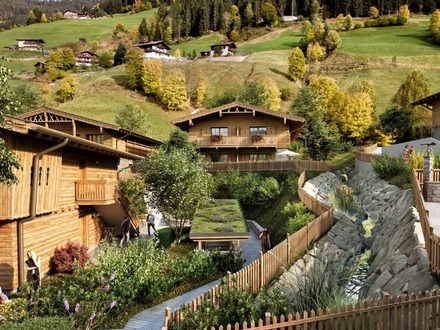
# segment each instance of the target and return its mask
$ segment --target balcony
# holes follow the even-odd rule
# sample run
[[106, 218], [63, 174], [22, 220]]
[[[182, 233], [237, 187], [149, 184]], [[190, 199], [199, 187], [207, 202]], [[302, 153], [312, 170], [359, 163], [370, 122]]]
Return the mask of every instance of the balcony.
[[217, 142], [215, 138], [214, 140], [210, 134], [209, 136], [205, 136], [199, 137], [195, 139], [199, 147], [216, 147], [220, 148], [225, 147], [277, 147], [277, 136], [271, 135], [263, 135], [261, 140], [257, 141], [251, 136], [222, 136]]
[[116, 202], [117, 192], [117, 181], [95, 180], [81, 180], [79, 181], [75, 181], [75, 200], [78, 205], [108, 205], [112, 204]]

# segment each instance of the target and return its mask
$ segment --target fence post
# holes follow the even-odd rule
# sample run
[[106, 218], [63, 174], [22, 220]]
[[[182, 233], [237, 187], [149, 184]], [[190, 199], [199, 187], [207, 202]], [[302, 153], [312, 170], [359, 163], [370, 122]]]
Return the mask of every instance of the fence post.
[[290, 261], [290, 237], [289, 233], [286, 234], [287, 248], [287, 261], [286, 263], [287, 265]]
[[164, 327], [163, 325], [162, 330], [167, 330], [168, 328], [168, 323], [172, 316], [172, 313], [170, 307], [166, 307], [165, 310], [165, 318]]
[[232, 286], [232, 275], [230, 271], [227, 271], [228, 289], [229, 288], [233, 287]]
[[264, 284], [263, 283], [263, 253], [261, 250], [259, 253], [259, 289], [263, 288]]

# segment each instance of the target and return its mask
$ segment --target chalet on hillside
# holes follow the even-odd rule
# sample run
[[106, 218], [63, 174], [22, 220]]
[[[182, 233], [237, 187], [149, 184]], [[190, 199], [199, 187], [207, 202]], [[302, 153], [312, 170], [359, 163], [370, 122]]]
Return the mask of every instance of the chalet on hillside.
[[163, 41], [154, 41], [152, 42], [134, 44], [133, 47], [137, 47], [141, 48], [144, 52], [144, 53], [143, 57], [147, 59], [170, 59], [175, 58], [167, 53], [170, 49], [170, 47]]
[[289, 149], [291, 142], [295, 139], [304, 123], [304, 119], [297, 116], [269, 110], [261, 107], [238, 102], [235, 102], [215, 108], [196, 112], [190, 115], [175, 119], [171, 122], [183, 130], [189, 133], [190, 142], [196, 142], [200, 150], [205, 156], [205, 161], [220, 162], [261, 161], [277, 159], [275, 153]]
[[210, 47], [210, 56], [212, 57], [218, 54], [221, 56], [228, 56], [236, 54], [237, 48], [234, 42], [225, 42], [223, 43], [215, 44], [211, 44]]
[[144, 156], [155, 147], [160, 145], [161, 142], [152, 138], [127, 130], [118, 126], [69, 113], [51, 108], [43, 107], [32, 111], [18, 115], [18, 118], [40, 125], [50, 128], [112, 148], [122, 151]]
[[5, 291], [15, 291], [26, 280], [25, 257], [29, 251], [33, 251], [41, 257], [41, 274], [49, 272], [51, 258], [56, 247], [61, 247], [69, 241], [81, 243], [91, 250], [96, 247], [106, 231], [119, 231], [124, 216], [129, 216], [135, 229], [139, 227], [139, 221], [130, 210], [128, 204], [118, 188], [118, 164], [121, 159], [141, 160], [142, 156], [137, 155], [60, 131], [13, 117], [5, 116], [6, 124], [0, 128], [0, 132], [6, 143], [6, 147], [18, 155], [22, 170], [14, 170], [19, 182], [12, 185], [0, 184], [0, 245], [0, 286]]
[[428, 109], [432, 111], [432, 137], [435, 139], [440, 140], [440, 92], [431, 95], [419, 100], [412, 103], [413, 106], [421, 105]]
[[75, 54], [76, 64], [76, 66], [88, 66], [97, 65], [99, 60], [99, 55], [89, 50], [85, 50]]
[[63, 18], [70, 19], [74, 18], [78, 18], [79, 14], [75, 11], [71, 10], [66, 10], [63, 14]]
[[23, 38], [19, 39], [15, 39], [18, 41], [18, 45], [16, 47], [17, 51], [18, 50], [37, 51], [42, 49], [44, 44], [45, 43], [43, 39], [42, 39]]

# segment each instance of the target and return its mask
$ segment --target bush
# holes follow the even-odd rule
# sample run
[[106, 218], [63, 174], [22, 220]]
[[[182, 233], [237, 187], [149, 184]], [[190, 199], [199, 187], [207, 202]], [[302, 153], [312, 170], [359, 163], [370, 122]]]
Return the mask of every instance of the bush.
[[160, 246], [166, 248], [170, 247], [173, 242], [175, 241], [176, 237], [174, 232], [172, 228], [168, 227], [155, 231], [155, 237], [157, 237]]
[[389, 154], [385, 154], [380, 156], [373, 158], [372, 165], [373, 170], [380, 178], [384, 179], [388, 179], [395, 176], [402, 174], [408, 171], [409, 166], [404, 162], [402, 156], [397, 156], [393, 158], [388, 155]]
[[275, 288], [269, 291], [264, 289], [259, 295], [260, 299], [260, 304], [259, 308], [260, 312], [260, 318], [264, 319], [266, 312], [270, 312], [272, 316], [280, 317], [282, 315], [286, 316], [288, 313], [288, 303], [285, 294], [279, 288]]
[[364, 24], [361, 22], [357, 22], [356, 24], [355, 22], [354, 29], [360, 29], [364, 27]]
[[73, 272], [76, 266], [84, 267], [87, 262], [89, 261], [88, 248], [78, 243], [68, 241], [65, 247], [60, 248], [56, 248], [54, 255], [52, 258], [52, 265], [54, 269], [58, 273], [69, 273]]
[[45, 330], [49, 329], [64, 330], [69, 330], [73, 328], [73, 322], [69, 318], [57, 316], [51, 317], [39, 317], [26, 320], [21, 323], [10, 323], [0, 324], [0, 330], [26, 330], [30, 329], [35, 330]]
[[355, 199], [355, 193], [354, 189], [344, 184], [341, 184], [335, 189], [334, 194], [334, 198], [337, 206], [342, 210], [348, 211], [352, 211], [354, 210], [356, 205], [355, 204], [356, 200]]
[[237, 252], [231, 249], [227, 252], [222, 252], [218, 250], [215, 250], [211, 252], [213, 262], [216, 266], [216, 269], [220, 272], [225, 272], [230, 271], [228, 272], [234, 273], [242, 269], [244, 262], [242, 251]]
[[296, 232], [315, 219], [315, 215], [307, 209], [307, 207], [301, 202], [296, 203], [292, 203], [288, 202], [283, 209], [283, 213], [288, 216], [287, 233], [292, 234]]
[[292, 99], [293, 95], [293, 90], [290, 88], [284, 88], [280, 89], [281, 96], [281, 100], [285, 101], [290, 100]]
[[122, 180], [119, 184], [121, 191], [127, 199], [132, 209], [136, 214], [139, 217], [143, 216], [147, 211], [146, 205], [144, 199], [146, 188], [144, 181], [138, 178], [130, 178]]

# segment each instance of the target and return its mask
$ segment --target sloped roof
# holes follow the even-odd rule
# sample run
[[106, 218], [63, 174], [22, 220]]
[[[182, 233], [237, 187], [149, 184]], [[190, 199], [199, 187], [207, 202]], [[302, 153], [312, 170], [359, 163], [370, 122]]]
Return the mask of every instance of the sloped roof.
[[439, 99], [440, 99], [440, 92], [431, 95], [419, 100], [412, 103], [410, 104], [414, 106], [419, 105], [423, 105], [425, 106], [430, 105], [435, 101]]
[[131, 159], [135, 159], [142, 160], [144, 157], [134, 154], [126, 152], [91, 141], [49, 128], [37, 124], [31, 123], [15, 117], [4, 115], [5, 121], [5, 125], [1, 126], [0, 127], [1, 128], [21, 134], [43, 139], [50, 140], [58, 139], [63, 140], [67, 138], [69, 141], [67, 145], [76, 148], [83, 149], [122, 158]]
[[37, 41], [41, 43], [45, 43], [43, 39], [26, 38], [18, 38], [15, 40], [20, 41]]
[[293, 115], [279, 112], [267, 109], [262, 107], [240, 102], [234, 102], [214, 108], [197, 112], [189, 115], [177, 118], [171, 121], [174, 125], [187, 121], [203, 117], [212, 114], [235, 108], [242, 108], [248, 110], [255, 111], [256, 113], [260, 113], [275, 117], [292, 121], [304, 123], [306, 120], [298, 116]]
[[236, 48], [236, 46], [234, 42], [221, 42], [223, 43], [211, 44], [210, 45], [211, 49], [212, 47], [225, 46], [227, 45], [232, 47]]
[[31, 121], [30, 118], [36, 116], [40, 114], [52, 114], [57, 116], [62, 117], [68, 120], [73, 120], [105, 128], [111, 130], [123, 133], [123, 134], [130, 135], [143, 140], [153, 145], [159, 145], [163, 143], [154, 139], [134, 132], [120, 127], [119, 126], [103, 122], [89, 118], [47, 107], [43, 107], [15, 116], [26, 121]]
[[133, 44], [132, 46], [134, 47], [138, 47], [142, 48], [150, 46], [152, 46], [161, 44], [168, 50], [172, 49], [165, 43], [166, 42], [159, 40], [161, 41], [155, 41], [144, 43]]
[[94, 55], [98, 57], [99, 55], [89, 50], [85, 50], [75, 53], [75, 55], [83, 54], [84, 53], [88, 53], [92, 55]]

